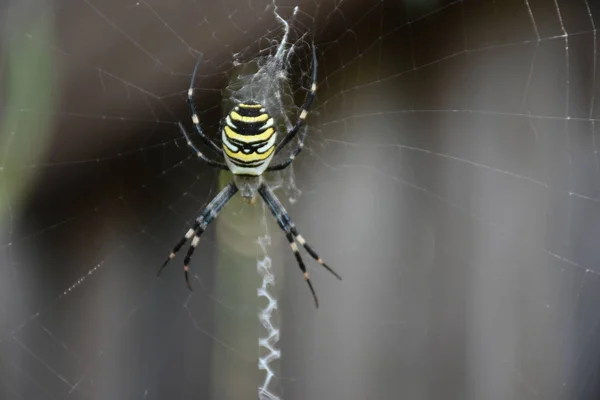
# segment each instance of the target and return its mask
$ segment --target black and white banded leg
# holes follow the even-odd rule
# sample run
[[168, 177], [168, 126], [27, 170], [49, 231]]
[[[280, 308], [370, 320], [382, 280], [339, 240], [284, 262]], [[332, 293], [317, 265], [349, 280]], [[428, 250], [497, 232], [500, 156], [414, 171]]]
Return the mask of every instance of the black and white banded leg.
[[192, 115], [191, 117], [194, 124], [197, 132], [206, 145], [210, 146], [217, 154], [223, 156], [223, 151], [220, 146], [214, 143], [209, 137], [204, 134], [202, 129], [200, 123], [196, 108], [196, 104], [193, 97], [194, 87], [194, 83], [198, 69], [202, 59], [202, 53], [198, 59], [196, 64], [191, 78], [190, 85], [187, 95], [187, 101]]
[[193, 290], [190, 283], [188, 274], [189, 266], [193, 253], [199, 242], [200, 237], [207, 227], [218, 215], [222, 209], [233, 196], [237, 193], [238, 189], [233, 183], [229, 183], [220, 193], [216, 195], [210, 203], [206, 206], [201, 214], [196, 220], [195, 224], [175, 246], [166, 260], [158, 271], [157, 276], [161, 273], [171, 259], [175, 258], [177, 253], [187, 241], [193, 237], [191, 245], [184, 260], [184, 271], [186, 283], [189, 289]]
[[304, 142], [307, 132], [305, 129], [299, 138], [298, 143], [296, 147], [292, 152], [286, 161], [279, 164], [274, 165], [267, 167], [266, 171], [277, 171], [282, 170], [286, 168], [293, 162], [295, 158], [302, 150], [304, 146]]
[[190, 139], [182, 123], [180, 121], [178, 124], [180, 129], [182, 133], [186, 139], [187, 145], [192, 148], [195, 153], [197, 157], [201, 159], [209, 165], [224, 170], [230, 170], [225, 163], [219, 161], [215, 161], [205, 156], [193, 143]]
[[[315, 97], [317, 86], [317, 64], [316, 49], [313, 43], [312, 50], [312, 82], [310, 90], [306, 97], [296, 124], [289, 130], [281, 141], [277, 146], [275, 150], [275, 154], [282, 150], [284, 146], [292, 140], [298, 133], [304, 124], [311, 105]], [[306, 131], [303, 134], [299, 139], [298, 144], [287, 161], [281, 164], [270, 167], [266, 170], [273, 171], [283, 169], [289, 165], [303, 148]]]
[[298, 264], [310, 289], [314, 299], [316, 307], [318, 308], [318, 299], [308, 275], [306, 268], [294, 239], [295, 238], [316, 261], [325, 268], [337, 278], [342, 281], [341, 276], [326, 264], [312, 248], [308, 245], [303, 237], [299, 233], [286, 210], [270, 188], [263, 183], [257, 190], [266, 203], [277, 221], [280, 227], [285, 233]]

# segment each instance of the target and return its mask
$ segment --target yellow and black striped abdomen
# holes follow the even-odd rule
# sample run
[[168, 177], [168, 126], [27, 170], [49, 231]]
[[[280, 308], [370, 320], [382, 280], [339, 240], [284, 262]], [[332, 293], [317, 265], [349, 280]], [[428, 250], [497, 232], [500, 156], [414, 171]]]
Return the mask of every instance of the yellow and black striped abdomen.
[[254, 102], [239, 103], [226, 117], [222, 132], [223, 149], [226, 156], [226, 161], [232, 173], [243, 175], [261, 175], [267, 167], [273, 157], [277, 133], [275, 129], [273, 119], [262, 105]]

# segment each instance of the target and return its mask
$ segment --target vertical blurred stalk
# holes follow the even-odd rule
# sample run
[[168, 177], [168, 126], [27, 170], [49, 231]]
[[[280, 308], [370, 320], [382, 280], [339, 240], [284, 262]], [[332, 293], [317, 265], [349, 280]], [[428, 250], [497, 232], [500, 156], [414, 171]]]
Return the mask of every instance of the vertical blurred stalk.
[[[51, 50], [54, 44], [54, 31], [52, 14], [45, 8], [46, 2], [34, 2], [26, 0], [18, 0], [0, 5], [0, 87], [0, 246], [13, 240], [13, 225], [27, 191], [34, 177], [35, 169], [26, 167], [27, 164], [36, 164], [46, 148], [52, 128], [54, 106], [60, 100], [53, 91], [54, 87], [55, 73]], [[10, 315], [21, 315], [30, 310], [32, 300], [27, 291], [21, 291], [21, 268], [14, 268], [11, 247], [7, 247], [0, 255], [0, 322], [9, 321]], [[21, 364], [19, 357], [0, 360], [0, 369], [10, 368], [7, 363]], [[1, 324], [0, 329], [6, 328], [6, 324]]]
[[[240, 196], [236, 195], [223, 210], [216, 221], [217, 225], [218, 262], [215, 277], [215, 296], [226, 305], [232, 305], [233, 309], [229, 310], [215, 302], [215, 336], [235, 350], [233, 351], [217, 343], [213, 346], [211, 399], [219, 400], [256, 398], [257, 388], [264, 381], [265, 371], [259, 370], [258, 365], [259, 352], [258, 339], [266, 336], [266, 332], [259, 322], [258, 314], [267, 304], [266, 300], [257, 298], [257, 289], [261, 287], [262, 280], [257, 270], [257, 263], [265, 257], [264, 252], [258, 242], [260, 237], [270, 236], [273, 242], [267, 248], [268, 255], [273, 259], [272, 265], [278, 278], [281, 264], [277, 245], [280, 241], [279, 229], [259, 198], [253, 206], [242, 201]], [[219, 178], [219, 190], [232, 180], [230, 172], [222, 172]], [[279, 298], [277, 291], [280, 285], [269, 288], [272, 297]], [[277, 362], [272, 365], [277, 377], [279, 368]], [[270, 387], [276, 386], [274, 381]]]
[[52, 50], [54, 38], [52, 11], [45, 8], [46, 3], [21, 0], [11, 2], [3, 16], [3, 29], [0, 35], [3, 52], [0, 69], [0, 148], [0, 228], [4, 225], [6, 213], [14, 214], [28, 183], [32, 179], [35, 169], [23, 167], [28, 164], [35, 164], [47, 146], [49, 134], [52, 128], [53, 109], [58, 100], [58, 96], [53, 96], [55, 73], [52, 57]]

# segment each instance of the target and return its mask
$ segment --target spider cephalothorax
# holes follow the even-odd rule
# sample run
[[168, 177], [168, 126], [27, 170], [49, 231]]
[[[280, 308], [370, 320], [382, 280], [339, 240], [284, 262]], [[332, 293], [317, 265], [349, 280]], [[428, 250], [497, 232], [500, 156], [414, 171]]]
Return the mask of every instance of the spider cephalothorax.
[[342, 278], [329, 267], [323, 261], [299, 233], [286, 210], [266, 183], [262, 179], [262, 174], [266, 171], [275, 171], [285, 169], [302, 150], [306, 131], [299, 137], [298, 143], [286, 161], [271, 166], [271, 162], [279, 151], [297, 135], [303, 125], [316, 92], [317, 68], [316, 50], [313, 45], [312, 50], [312, 85], [303, 105], [297, 121], [277, 145], [277, 132], [273, 118], [262, 104], [250, 100], [237, 104], [224, 119], [221, 132], [222, 148], [204, 134], [201, 128], [193, 97], [193, 85], [200, 61], [199, 59], [194, 70], [188, 92], [188, 101], [197, 132], [206, 145], [212, 148], [225, 162], [212, 160], [205, 156], [191, 141], [181, 122], [179, 126], [189, 145], [195, 152], [197, 156], [210, 165], [233, 173], [233, 181], [224, 187], [205, 208], [193, 226], [175, 246], [160, 269], [159, 274], [162, 270], [188, 240], [193, 239], [184, 261], [185, 281], [190, 289], [188, 267], [193, 253], [200, 240], [200, 236], [225, 205], [238, 191], [245, 200], [253, 201], [257, 193], [265, 202], [285, 234], [318, 308], [318, 301], [297, 246], [296, 241], [319, 263], [339, 279]]

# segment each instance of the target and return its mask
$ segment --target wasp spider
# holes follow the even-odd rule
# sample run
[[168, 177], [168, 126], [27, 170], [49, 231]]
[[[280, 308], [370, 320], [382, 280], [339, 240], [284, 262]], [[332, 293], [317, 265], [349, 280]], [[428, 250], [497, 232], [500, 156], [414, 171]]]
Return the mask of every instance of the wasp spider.
[[317, 70], [316, 49], [312, 46], [312, 85], [307, 95], [296, 123], [276, 145], [277, 133], [274, 121], [265, 106], [249, 99], [236, 105], [225, 118], [221, 132], [222, 149], [203, 133], [197, 113], [193, 95], [193, 86], [200, 60], [196, 63], [188, 93], [188, 102], [196, 130], [203, 142], [214, 150], [225, 162], [212, 160], [205, 156], [191, 141], [183, 125], [179, 122], [179, 126], [189, 145], [200, 159], [214, 167], [233, 172], [233, 179], [205, 208], [192, 227], [175, 246], [158, 272], [158, 275], [188, 240], [193, 239], [184, 260], [185, 279], [188, 287], [192, 291], [188, 275], [189, 264], [193, 253], [199, 242], [201, 235], [229, 200], [239, 191], [242, 198], [252, 203], [258, 193], [265, 202], [285, 234], [318, 308], [318, 300], [296, 242], [303, 246], [310, 256], [340, 280], [340, 276], [328, 266], [308, 244], [298, 231], [284, 207], [262, 178], [263, 172], [281, 170], [289, 166], [297, 155], [302, 151], [306, 130], [300, 136], [296, 146], [286, 161], [275, 165], [270, 164], [276, 154], [297, 135], [304, 123], [316, 91]]

